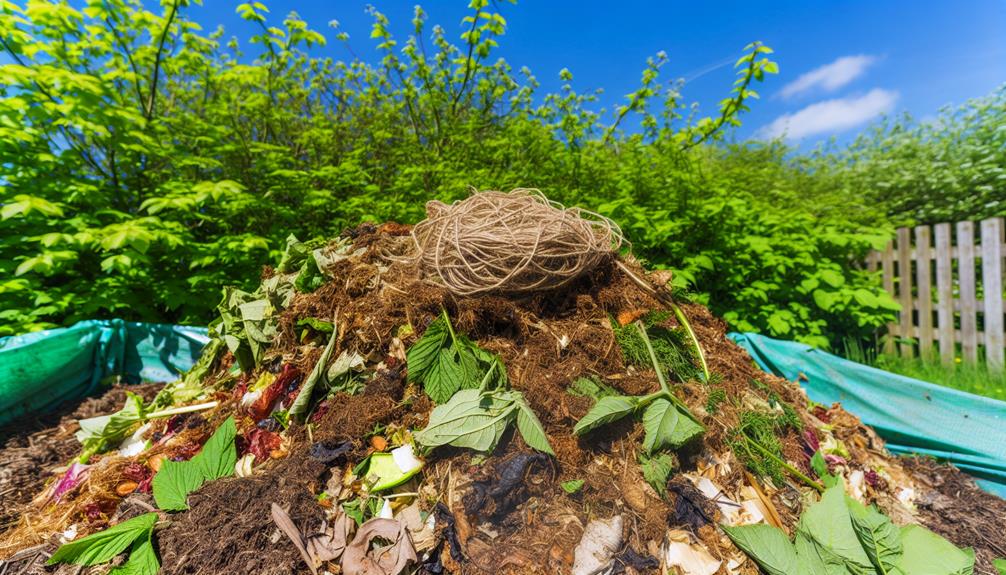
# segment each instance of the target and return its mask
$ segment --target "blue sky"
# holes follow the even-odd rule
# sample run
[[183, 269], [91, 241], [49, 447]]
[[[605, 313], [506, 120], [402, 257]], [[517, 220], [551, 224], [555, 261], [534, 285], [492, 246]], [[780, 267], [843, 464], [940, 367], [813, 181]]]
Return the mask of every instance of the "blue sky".
[[[805, 146], [833, 136], [844, 142], [881, 114], [908, 111], [920, 119], [932, 117], [941, 106], [984, 95], [1006, 81], [1006, 2], [1000, 0], [831, 1], [827, 2], [666, 2], [525, 0], [515, 5], [504, 2], [498, 5], [509, 25], [499, 51], [514, 67], [529, 66], [547, 91], [559, 88], [558, 72], [566, 66], [574, 75], [574, 85], [582, 92], [604, 87], [601, 104], [610, 110], [637, 85], [646, 58], [663, 49], [670, 58], [664, 76], [693, 78], [684, 89], [685, 99], [698, 101], [706, 113], [713, 113], [717, 102], [728, 93], [733, 77], [732, 63], [746, 43], [759, 39], [775, 49], [781, 73], [760, 88], [762, 97], [737, 133], [738, 138], [783, 134]], [[373, 40], [369, 40], [370, 17], [365, 14], [366, 2], [352, 0], [324, 1], [265, 0], [276, 23], [292, 9], [332, 40], [324, 50], [337, 58], [350, 57], [326, 23], [338, 19], [357, 55], [376, 60]], [[234, 1], [206, 0], [206, 5], [190, 7], [189, 15], [209, 29], [223, 23], [228, 33], [246, 39], [254, 29], [236, 16]], [[431, 24], [440, 24], [457, 43], [467, 1], [440, 1], [423, 3]], [[391, 19], [393, 32], [402, 39], [409, 33], [414, 1], [372, 2]]]

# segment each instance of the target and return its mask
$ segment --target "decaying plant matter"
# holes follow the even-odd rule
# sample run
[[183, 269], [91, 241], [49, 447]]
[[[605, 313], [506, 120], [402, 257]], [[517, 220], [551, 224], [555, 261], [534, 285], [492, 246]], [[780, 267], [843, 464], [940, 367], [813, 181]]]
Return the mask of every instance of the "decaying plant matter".
[[[779, 548], [795, 573], [815, 573], [821, 562], [800, 562], [811, 551], [832, 572], [897, 573], [911, 562], [906, 551], [936, 540], [956, 569], [932, 573], [966, 573], [973, 547], [977, 573], [988, 573], [1001, 545], [992, 535], [1006, 530], [1006, 502], [973, 490], [967, 496], [1004, 513], [981, 515], [985, 531], [942, 524], [943, 509], [976, 507], [953, 497], [969, 481], [949, 467], [905, 463], [887, 453], [877, 436], [839, 406], [811, 405], [797, 385], [757, 371], [747, 355], [725, 337], [725, 325], [700, 305], [673, 301], [665, 274], [648, 273], [631, 258], [612, 255], [557, 289], [514, 295], [460, 296], [422, 277], [408, 226], [363, 224], [328, 245], [308, 246], [292, 239], [282, 266], [265, 271], [262, 287], [254, 293], [230, 292], [212, 329], [217, 339], [191, 374], [131, 408], [139, 414], [193, 406], [211, 406], [158, 418], [139, 418], [115, 432], [123, 442], [104, 441], [81, 463], [60, 444], [62, 468], [41, 467], [46, 484], [32, 501], [18, 500], [19, 519], [0, 532], [0, 554], [16, 571], [75, 557], [59, 545], [118, 527], [132, 539], [95, 550], [92, 563], [128, 563], [134, 573], [162, 573], [466, 573], [615, 573], [756, 574]], [[821, 533], [828, 521], [809, 518], [834, 507], [849, 521], [841, 549]], [[626, 407], [616, 419], [605, 407], [616, 404]]]

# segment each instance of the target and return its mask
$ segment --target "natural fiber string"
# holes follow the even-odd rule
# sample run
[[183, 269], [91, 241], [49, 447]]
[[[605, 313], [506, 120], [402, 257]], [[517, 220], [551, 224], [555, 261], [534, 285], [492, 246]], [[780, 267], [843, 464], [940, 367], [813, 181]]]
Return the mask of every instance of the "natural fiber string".
[[508, 193], [493, 191], [477, 192], [465, 199], [449, 205], [436, 201], [426, 203], [427, 219], [414, 226], [412, 236], [418, 251], [419, 263], [426, 275], [455, 294], [465, 296], [489, 292], [506, 293], [523, 293], [553, 289], [562, 286], [592, 269], [603, 259], [619, 249], [624, 241], [620, 228], [609, 219], [596, 213], [576, 208], [567, 208], [546, 198], [539, 190], [516, 189]]

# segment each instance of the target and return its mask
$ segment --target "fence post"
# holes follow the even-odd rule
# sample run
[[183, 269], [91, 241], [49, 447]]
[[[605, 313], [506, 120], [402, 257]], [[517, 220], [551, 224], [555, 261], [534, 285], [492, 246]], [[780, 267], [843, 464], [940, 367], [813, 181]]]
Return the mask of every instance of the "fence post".
[[[881, 256], [883, 288], [893, 298], [895, 293], [894, 290], [894, 251], [893, 242], [888, 242]], [[897, 327], [896, 323], [890, 322], [887, 326], [888, 337], [883, 341], [884, 353], [892, 355], [895, 351], [895, 344], [894, 337]]]
[[900, 354], [904, 357], [913, 357], [913, 346], [911, 340], [913, 336], [913, 312], [911, 252], [911, 230], [907, 228], [898, 228], [897, 233], [898, 273], [897, 281], [898, 285], [899, 301], [902, 308], [899, 315]]
[[933, 328], [933, 311], [931, 273], [931, 238], [929, 225], [915, 227], [915, 255], [917, 281], [919, 354], [923, 359], [928, 360], [932, 357], [932, 348], [934, 339]]
[[991, 370], [1000, 372], [1003, 368], [1004, 359], [1003, 286], [1002, 264], [1003, 220], [999, 218], [989, 218], [980, 223], [981, 233], [982, 281], [984, 305], [984, 341], [987, 367]]
[[969, 221], [957, 222], [958, 267], [959, 275], [960, 316], [962, 351], [964, 361], [975, 364], [978, 356], [977, 340], [975, 265], [974, 232], [974, 224]]
[[937, 302], [937, 321], [941, 361], [946, 365], [953, 365], [956, 353], [954, 311], [952, 247], [952, 235], [950, 223], [935, 224], [936, 278], [938, 298]]

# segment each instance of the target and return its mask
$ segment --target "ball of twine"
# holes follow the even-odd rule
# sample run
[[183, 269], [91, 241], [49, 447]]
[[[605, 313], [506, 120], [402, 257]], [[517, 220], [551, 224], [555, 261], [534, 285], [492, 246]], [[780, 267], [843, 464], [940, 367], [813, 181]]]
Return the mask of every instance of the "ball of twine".
[[476, 192], [468, 198], [449, 205], [434, 200], [426, 204], [427, 218], [413, 227], [412, 236], [418, 251], [419, 264], [426, 276], [457, 295], [466, 296], [487, 293], [518, 294], [557, 288], [577, 278], [617, 251], [624, 241], [620, 228], [608, 218], [586, 210], [565, 207], [546, 198], [539, 190], [516, 189], [508, 193], [495, 191]]

